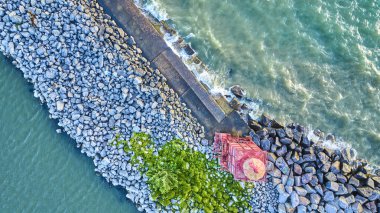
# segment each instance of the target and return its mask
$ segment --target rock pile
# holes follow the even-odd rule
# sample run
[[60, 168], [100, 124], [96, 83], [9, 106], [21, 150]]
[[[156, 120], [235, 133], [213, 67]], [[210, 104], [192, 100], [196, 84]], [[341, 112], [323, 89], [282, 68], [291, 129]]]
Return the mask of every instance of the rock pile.
[[[118, 133], [128, 140], [134, 132], [145, 132], [150, 134], [155, 142], [160, 145], [175, 137], [186, 141], [192, 149], [211, 155], [211, 149], [205, 141], [203, 127], [191, 116], [190, 111], [180, 102], [176, 93], [169, 88], [159, 70], [152, 69], [133, 39], [120, 29], [95, 1], [85, 0], [9, 0], [0, 2], [0, 49], [4, 55], [11, 57], [15, 65], [24, 73], [24, 77], [34, 84], [34, 95], [47, 105], [51, 118], [58, 120], [59, 126], [75, 140], [81, 151], [93, 159], [96, 169], [106, 180], [127, 190], [127, 197], [135, 203], [140, 211], [155, 212], [159, 210], [173, 212], [178, 210], [176, 203], [164, 209], [154, 203], [146, 183], [147, 177], [139, 172], [136, 167], [129, 162], [131, 156], [120, 147], [111, 146], [110, 142]], [[274, 210], [276, 193], [272, 183], [258, 185], [252, 192], [251, 202], [255, 212]]]
[[[347, 148], [333, 150], [323, 146], [319, 141], [309, 140], [307, 131], [303, 126], [296, 124], [291, 124], [286, 126], [282, 126], [264, 114], [257, 120], [249, 119], [249, 124], [252, 129], [250, 134], [257, 145], [268, 152], [268, 166], [269, 174], [272, 178], [272, 182], [279, 194], [278, 200], [279, 204], [277, 210], [281, 212], [326, 212], [330, 213], [337, 212], [377, 212], [380, 208], [380, 170], [373, 170], [368, 167], [366, 161], [354, 159], [354, 150]], [[315, 131], [315, 135], [319, 135], [322, 140], [324, 135], [319, 131]], [[332, 141], [335, 139], [330, 134], [326, 139]]]

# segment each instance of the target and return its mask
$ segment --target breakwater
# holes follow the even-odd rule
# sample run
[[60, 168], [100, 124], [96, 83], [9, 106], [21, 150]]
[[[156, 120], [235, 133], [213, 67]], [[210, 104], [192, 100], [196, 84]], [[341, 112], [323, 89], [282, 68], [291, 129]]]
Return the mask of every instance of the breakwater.
[[[151, 68], [151, 63], [141, 55], [145, 53], [139, 49], [139, 40], [127, 35], [102, 9], [96, 2], [47, 1], [15, 2], [1, 3], [0, 14], [2, 18], [1, 49], [5, 55], [12, 57], [15, 63], [23, 72], [25, 77], [35, 85], [35, 96], [47, 105], [52, 118], [59, 120], [59, 125], [76, 141], [82, 152], [93, 158], [96, 170], [112, 184], [121, 186], [127, 190], [127, 197], [136, 203], [139, 209], [151, 212], [162, 209], [150, 198], [145, 176], [129, 163], [130, 157], [121, 148], [108, 145], [110, 141], [118, 132], [128, 140], [133, 132], [143, 131], [152, 135], [155, 142], [159, 145], [175, 137], [183, 139], [194, 149], [212, 155], [208, 141], [204, 140], [205, 133], [175, 91], [168, 86], [165, 79], [159, 70]], [[348, 209], [372, 211], [378, 207], [378, 180], [363, 162], [342, 157], [345, 152], [333, 151], [334, 155], [327, 149], [320, 147], [316, 141], [310, 140], [303, 127], [298, 125], [283, 126], [264, 116], [257, 122], [249, 118], [249, 125], [254, 131], [251, 135], [261, 147], [273, 153], [268, 165], [270, 179], [267, 185], [258, 185], [252, 193], [252, 206], [258, 211], [266, 211], [321, 210], [336, 211], [347, 203]], [[321, 162], [335, 164], [328, 169], [321, 170]], [[236, 110], [242, 108], [237, 97], [232, 103]], [[354, 203], [348, 193], [349, 185], [353, 185]], [[280, 194], [278, 200], [274, 199], [273, 183]], [[165, 211], [174, 211], [177, 206], [173, 203]], [[357, 179], [356, 185], [349, 182], [353, 177]], [[351, 171], [346, 170], [345, 164], [351, 166]], [[325, 200], [317, 202], [318, 195]], [[318, 183], [323, 190], [317, 190]], [[191, 112], [196, 115], [197, 108]], [[276, 200], [281, 203], [277, 208]], [[344, 183], [343, 173], [344, 178], [350, 176]], [[338, 192], [341, 187], [344, 193]]]
[[[166, 211], [172, 212], [178, 209], [176, 201], [166, 207], [158, 205], [153, 201], [147, 184], [147, 177], [129, 162], [131, 153], [125, 153], [122, 147], [116, 147], [110, 143], [118, 133], [126, 140], [129, 140], [133, 132], [145, 132], [151, 135], [157, 147], [174, 138], [179, 138], [186, 142], [191, 149], [206, 153], [209, 159], [213, 153], [205, 136], [204, 127], [199, 124], [174, 90], [167, 85], [166, 79], [158, 69], [154, 69], [146, 58], [142, 56], [142, 51], [137, 45], [134, 38], [130, 36], [111, 19], [95, 1], [49, 1], [14, 1], [0, 2], [0, 30], [1, 50], [5, 56], [12, 58], [15, 65], [22, 71], [25, 78], [34, 85], [34, 96], [47, 106], [51, 119], [57, 119], [59, 125], [76, 143], [81, 152], [92, 158], [95, 166], [95, 171], [101, 175], [109, 182], [126, 190], [126, 197], [135, 203], [138, 210], [147, 212]], [[247, 200], [254, 202], [261, 201], [257, 208], [265, 210], [273, 200], [274, 191], [269, 183], [256, 186]]]

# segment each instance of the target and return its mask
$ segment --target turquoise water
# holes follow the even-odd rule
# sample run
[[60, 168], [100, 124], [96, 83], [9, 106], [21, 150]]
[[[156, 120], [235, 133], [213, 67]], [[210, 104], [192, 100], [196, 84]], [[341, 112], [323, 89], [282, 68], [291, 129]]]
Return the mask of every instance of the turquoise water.
[[347, 0], [333, 1], [326, 0], [306, 1], [295, 0], [277, 1], [272, 0], [260, 1], [243, 0], [239, 1], [225, 0], [197, 0], [189, 1], [167, 0], [146, 0], [141, 2], [146, 8], [157, 11], [161, 17], [168, 20], [180, 34], [198, 52], [199, 56], [210, 68], [215, 77], [215, 83], [228, 87], [238, 83], [247, 90], [249, 96], [262, 100], [261, 110], [284, 122], [296, 122], [336, 134], [359, 151], [359, 156], [379, 164], [380, 160], [380, 88], [380, 1], [357, 0], [351, 1]]
[[4, 213], [13, 212], [131, 212], [138, 212], [133, 204], [125, 199], [125, 192], [109, 185], [102, 177], [95, 175], [94, 166], [91, 159], [80, 153], [80, 150], [76, 148], [75, 142], [66, 135], [56, 133], [57, 122], [48, 118], [48, 111], [46, 107], [40, 104], [38, 99], [33, 98], [32, 85], [27, 83], [20, 71], [0, 54], [0, 142], [1, 146], [0, 153], [0, 212]]

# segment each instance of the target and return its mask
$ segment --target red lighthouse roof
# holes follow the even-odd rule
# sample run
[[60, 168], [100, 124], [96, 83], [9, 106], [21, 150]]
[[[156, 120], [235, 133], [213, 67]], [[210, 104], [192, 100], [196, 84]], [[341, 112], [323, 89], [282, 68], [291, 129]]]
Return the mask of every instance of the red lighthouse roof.
[[248, 181], [246, 182], [261, 181], [266, 181], [266, 170], [267, 152], [262, 150], [253, 142], [251, 137], [234, 137], [229, 134], [225, 133], [216, 133], [214, 139], [214, 152], [215, 156], [219, 159], [219, 163], [222, 169], [227, 171], [234, 175], [235, 180]]

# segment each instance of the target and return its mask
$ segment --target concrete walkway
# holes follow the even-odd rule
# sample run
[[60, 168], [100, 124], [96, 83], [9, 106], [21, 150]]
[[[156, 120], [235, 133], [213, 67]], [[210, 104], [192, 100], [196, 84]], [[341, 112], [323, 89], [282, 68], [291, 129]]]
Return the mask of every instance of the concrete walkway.
[[208, 137], [211, 138], [215, 132], [238, 132], [243, 135], [249, 133], [249, 128], [246, 123], [242, 120], [238, 113], [230, 108], [226, 100], [222, 97], [214, 99], [206, 88], [198, 81], [196, 77], [185, 65], [182, 61], [170, 48], [166, 43], [161, 35], [154, 27], [147, 17], [144, 16], [140, 10], [133, 2], [133, 0], [98, 0], [99, 4], [104, 8], [105, 12], [113, 18], [119, 26], [135, 39], [138, 47], [142, 49], [144, 55], [151, 63], [153, 67], [158, 68], [167, 79], [167, 83], [177, 92], [180, 97], [182, 102], [186, 104], [192, 113], [205, 128]]

